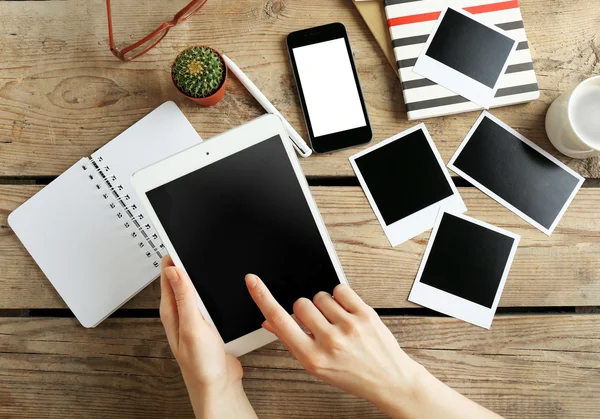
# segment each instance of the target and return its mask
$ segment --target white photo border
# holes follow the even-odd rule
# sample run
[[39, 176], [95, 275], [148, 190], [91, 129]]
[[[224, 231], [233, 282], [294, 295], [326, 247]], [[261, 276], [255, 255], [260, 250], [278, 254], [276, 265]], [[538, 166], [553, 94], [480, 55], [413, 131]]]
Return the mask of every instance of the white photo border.
[[[585, 180], [582, 176], [570, 168], [553, 156], [519, 133], [487, 111], [483, 111], [458, 148], [448, 163], [449, 168], [493, 199], [517, 215], [521, 218], [547, 235], [550, 236], [555, 229], [581, 187]], [[486, 117], [547, 158], [552, 162], [576, 178], [578, 182], [571, 194], [556, 217], [550, 228], [547, 228], [509, 203], [498, 195], [464, 172], [455, 166], [455, 162], [482, 121]]]
[[[370, 204], [392, 247], [395, 247], [432, 228], [439, 212], [442, 208], [454, 213], [465, 213], [467, 209], [437, 149], [424, 123], [421, 123], [354, 155], [349, 158], [351, 165]], [[397, 141], [418, 130], [422, 131], [452, 191], [452, 195], [432, 204], [389, 225], [386, 224], [375, 200], [371, 193], [369, 188], [356, 163], [356, 159], [379, 149], [393, 142]], [[389, 193], [398, 193], [393, 190]]]
[[[515, 39], [503, 30], [495, 26], [482, 21], [472, 14], [465, 11], [459, 8], [448, 6], [443, 10], [419, 56], [413, 69], [414, 72], [428, 79], [469, 100], [486, 109], [491, 106], [498, 88], [498, 82], [507, 69], [510, 56], [514, 53], [517, 47], [518, 43]], [[491, 88], [480, 82], [434, 59], [426, 54], [446, 14], [449, 9], [461, 14], [494, 31], [513, 41], [513, 45], [493, 88]]]
[[[460, 214], [454, 214], [440, 210], [439, 214], [422, 260], [414, 283], [408, 298], [412, 302], [486, 329], [490, 328], [520, 241], [520, 235], [500, 228], [471, 217]], [[442, 221], [445, 214], [457, 217], [513, 239], [513, 244], [506, 261], [505, 266], [491, 309], [450, 293], [425, 284], [420, 281]]]

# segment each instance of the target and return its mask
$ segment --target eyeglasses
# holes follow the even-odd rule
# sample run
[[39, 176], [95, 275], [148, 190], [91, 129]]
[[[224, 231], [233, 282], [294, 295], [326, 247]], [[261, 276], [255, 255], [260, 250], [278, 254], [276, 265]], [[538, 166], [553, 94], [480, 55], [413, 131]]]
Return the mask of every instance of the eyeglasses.
[[139, 41], [133, 44], [123, 48], [119, 48], [115, 47], [113, 32], [110, 0], [106, 0], [110, 50], [116, 57], [123, 61], [130, 61], [144, 54], [157, 45], [167, 34], [172, 27], [186, 20], [196, 13], [205, 4], [207, 0], [193, 0], [173, 17], [173, 19], [162, 24], [154, 31]]

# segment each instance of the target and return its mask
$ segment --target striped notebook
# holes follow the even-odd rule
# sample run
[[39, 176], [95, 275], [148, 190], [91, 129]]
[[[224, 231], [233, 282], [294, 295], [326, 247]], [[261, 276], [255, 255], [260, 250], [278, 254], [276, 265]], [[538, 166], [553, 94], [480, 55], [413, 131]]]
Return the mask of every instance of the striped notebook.
[[493, 0], [385, 0], [385, 8], [395, 56], [397, 63], [409, 120], [415, 120], [483, 109], [480, 106], [429, 80], [413, 72], [413, 68], [419, 55], [431, 32], [442, 9], [448, 5], [462, 8], [488, 23], [493, 24], [504, 30], [518, 41], [517, 49], [509, 59], [507, 70], [500, 78], [496, 95], [492, 107], [504, 106], [536, 100], [540, 94], [524, 27], [518, 0], [503, 1]]

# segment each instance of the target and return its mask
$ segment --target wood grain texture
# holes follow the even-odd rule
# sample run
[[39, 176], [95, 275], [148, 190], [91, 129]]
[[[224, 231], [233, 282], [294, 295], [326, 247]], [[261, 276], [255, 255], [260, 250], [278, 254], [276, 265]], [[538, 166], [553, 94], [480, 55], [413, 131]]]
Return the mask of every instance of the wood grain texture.
[[[134, 62], [121, 64], [108, 50], [105, 9], [102, 1], [69, 0], [37, 2], [0, 2], [0, 176], [58, 175], [81, 157], [90, 154], [165, 100], [175, 100], [203, 137], [209, 138], [264, 113], [235, 78], [230, 79], [227, 97], [217, 106], [205, 110], [178, 96], [170, 81], [169, 66], [178, 51], [192, 44], [207, 44], [226, 52], [256, 83], [305, 138], [306, 134], [285, 50], [285, 36], [291, 31], [333, 21], [343, 22], [348, 29], [377, 142], [414, 125], [407, 120], [399, 82], [355, 8], [346, 0], [253, 0], [243, 1], [231, 0], [209, 1], [199, 15], [172, 30], [157, 48]], [[557, 155], [544, 134], [544, 115], [551, 101], [561, 93], [585, 78], [600, 73], [600, 11], [595, 0], [560, 0], [548, 1], [521, 0], [522, 10], [541, 90], [541, 98], [536, 102], [495, 110], [494, 114], [543, 148]], [[136, 41], [174, 13], [175, 5], [171, 2], [116, 0], [114, 8], [116, 38], [119, 44]], [[477, 117], [477, 112], [428, 120], [427, 125], [445, 161], [449, 159]], [[353, 149], [333, 154], [314, 156], [301, 162], [306, 174], [312, 176], [353, 176], [347, 157], [360, 150]], [[600, 178], [600, 158], [577, 161], [557, 156], [586, 177]]]
[[[14, 418], [70, 417], [191, 418], [192, 414], [186, 390], [158, 319], [110, 319], [95, 329], [83, 329], [72, 319], [5, 319], [0, 319], [0, 416]], [[406, 351], [444, 382], [476, 401], [508, 418], [596, 418], [600, 407], [600, 382], [598, 334], [600, 330], [600, 315], [555, 315], [551, 316], [498, 316], [490, 332], [450, 318], [389, 318], [384, 320]], [[248, 395], [260, 418], [369, 418], [382, 416], [368, 403], [343, 393], [308, 375], [279, 343], [273, 343], [241, 358], [245, 372], [244, 384]]]
[[[596, 306], [600, 304], [600, 188], [585, 188], [580, 191], [552, 236], [548, 237], [474, 188], [458, 188], [472, 216], [520, 234], [522, 238], [500, 304], [505, 307], [566, 306]], [[391, 248], [361, 189], [357, 187], [313, 187], [312, 191], [350, 283], [370, 305], [383, 308], [412, 307], [407, 298], [429, 237], [429, 232], [395, 248]], [[10, 212], [42, 187], [38, 186], [0, 185], [0, 308], [47, 308], [64, 307], [64, 304], [8, 226], [6, 220]], [[154, 283], [127, 304], [126, 308], [157, 308], [159, 303], [159, 283]]]

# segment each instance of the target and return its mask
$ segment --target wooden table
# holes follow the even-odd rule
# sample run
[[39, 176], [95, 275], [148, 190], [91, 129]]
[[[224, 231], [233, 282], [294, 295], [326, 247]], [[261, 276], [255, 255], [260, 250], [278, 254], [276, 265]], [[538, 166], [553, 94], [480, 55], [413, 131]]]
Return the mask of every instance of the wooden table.
[[[262, 110], [235, 78], [230, 80], [224, 101], [206, 110], [179, 96], [170, 82], [169, 67], [177, 52], [189, 45], [208, 44], [229, 54], [301, 133], [306, 136], [285, 51], [285, 35], [294, 30], [333, 21], [343, 22], [348, 29], [377, 142], [416, 124], [407, 120], [399, 82], [354, 7], [346, 0], [210, 0], [200, 14], [181, 27], [175, 27], [157, 48], [134, 62], [122, 64], [109, 53], [103, 0], [44, 1], [0, 1], [0, 417], [192, 417], [185, 387], [158, 318], [159, 288], [155, 282], [96, 329], [82, 329], [6, 223], [8, 214], [80, 158], [93, 152], [165, 100], [174, 100], [205, 139], [263, 114]], [[542, 96], [534, 103], [493, 110], [494, 114], [589, 179], [550, 238], [462, 181], [459, 188], [471, 215], [523, 236], [492, 329], [488, 331], [416, 307], [406, 300], [429, 236], [428, 232], [394, 249], [390, 247], [353, 174], [347, 159], [356, 149], [301, 160], [304, 169], [350, 283], [368, 303], [377, 308], [408, 353], [457, 390], [505, 416], [517, 418], [597, 418], [600, 410], [600, 159], [570, 160], [555, 153], [544, 132], [544, 114], [554, 97], [583, 79], [600, 72], [600, 10], [597, 0], [522, 0], [522, 9]], [[380, 416], [370, 405], [322, 383], [307, 374], [277, 342], [243, 357], [246, 390], [260, 417], [348, 417], [360, 418]], [[113, 0], [116, 40], [136, 40], [173, 14], [177, 7], [170, 2]], [[427, 126], [446, 162], [479, 114], [471, 113], [428, 120]]]

